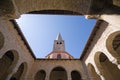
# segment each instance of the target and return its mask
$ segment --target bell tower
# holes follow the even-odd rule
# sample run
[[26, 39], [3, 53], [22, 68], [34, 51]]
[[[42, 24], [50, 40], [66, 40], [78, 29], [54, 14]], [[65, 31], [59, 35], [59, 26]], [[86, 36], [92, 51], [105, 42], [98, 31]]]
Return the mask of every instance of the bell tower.
[[58, 52], [57, 51], [59, 52], [60, 51], [65, 51], [65, 47], [64, 40], [62, 38], [61, 34], [59, 33], [56, 39], [57, 40], [54, 40], [53, 52], [54, 51]]
[[67, 52], [65, 50], [65, 44], [63, 39], [62, 38], [61, 34], [59, 33], [57, 36], [56, 40], [54, 40], [53, 47], [53, 48], [52, 52], [47, 55], [46, 58], [47, 59], [74, 59], [73, 56], [72, 56]]

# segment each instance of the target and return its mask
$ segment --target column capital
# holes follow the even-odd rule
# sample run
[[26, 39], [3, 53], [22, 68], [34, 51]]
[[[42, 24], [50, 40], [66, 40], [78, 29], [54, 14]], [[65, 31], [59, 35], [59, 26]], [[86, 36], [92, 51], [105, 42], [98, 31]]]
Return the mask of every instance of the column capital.
[[100, 15], [98, 14], [94, 14], [92, 15], [85, 15], [86, 19], [99, 19], [100, 17]]

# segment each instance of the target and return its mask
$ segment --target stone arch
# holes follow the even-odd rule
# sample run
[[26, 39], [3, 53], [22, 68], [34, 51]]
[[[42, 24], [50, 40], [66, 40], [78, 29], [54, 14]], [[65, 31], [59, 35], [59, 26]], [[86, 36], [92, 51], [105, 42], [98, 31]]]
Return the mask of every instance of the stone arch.
[[106, 80], [119, 80], [120, 71], [117, 66], [118, 65], [116, 65], [109, 61], [108, 57], [103, 53], [101, 52], [97, 52], [94, 57], [95, 63], [97, 67], [100, 72], [100, 75]]
[[106, 46], [111, 55], [120, 61], [119, 57], [120, 59], [120, 31], [117, 31], [109, 35], [106, 41]]
[[23, 80], [24, 79], [27, 72], [28, 66], [27, 62], [24, 62], [20, 65], [24, 65], [24, 69], [20, 79]]
[[[66, 11], [70, 11], [80, 14], [85, 14], [89, 8], [91, 1], [91, 0], [86, 1], [82, 0], [73, 0], [75, 1], [69, 0], [64, 1], [66, 0], [59, 0], [61, 1], [57, 0], [51, 0], [47, 1], [41, 0], [18, 0], [20, 1], [17, 0], [12, 1], [14, 2], [14, 5], [18, 8], [16, 9], [20, 11], [18, 13], [22, 14], [27, 13], [33, 11], [41, 11], [52, 10], [56, 11], [59, 10]], [[83, 7], [84, 5], [84, 9]]]
[[12, 71], [16, 66], [17, 62], [18, 62], [19, 58], [17, 51], [13, 50], [10, 50], [8, 51], [4, 54], [0, 60], [0, 80], [5, 80], [7, 77]]
[[24, 77], [27, 71], [27, 63], [25, 62], [21, 64], [18, 69], [16, 73], [14, 73], [10, 79], [11, 80], [22, 80], [26, 77]]
[[41, 70], [37, 72], [34, 78], [36, 80], [45, 80], [46, 74], [47, 73], [43, 70]]
[[91, 80], [101, 80], [100, 76], [96, 73], [95, 69], [91, 63], [88, 63], [87, 67], [90, 79]]
[[71, 76], [72, 80], [82, 80], [82, 79], [81, 75], [78, 71], [74, 70], [71, 72]]
[[65, 69], [61, 67], [56, 67], [51, 71], [50, 76], [50, 80], [67, 80], [67, 73]]
[[[77, 12], [70, 11], [66, 10], [51, 10], [47, 9], [49, 10], [45, 10], [33, 11], [27, 13], [30, 14], [51, 14], [54, 15], [52, 14], [63, 15], [82, 15]], [[61, 43], [61, 42], [60, 41], [60, 43]]]
[[4, 43], [4, 37], [2, 33], [0, 31], [0, 49], [3, 47]]

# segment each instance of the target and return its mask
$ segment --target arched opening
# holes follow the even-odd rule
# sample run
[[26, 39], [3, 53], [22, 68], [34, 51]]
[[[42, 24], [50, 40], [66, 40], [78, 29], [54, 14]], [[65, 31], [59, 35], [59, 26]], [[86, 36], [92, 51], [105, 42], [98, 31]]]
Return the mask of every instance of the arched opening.
[[72, 71], [71, 74], [72, 80], [82, 80], [81, 77], [81, 76], [78, 71]]
[[26, 70], [26, 63], [22, 63], [19, 67], [16, 73], [14, 73], [12, 77], [11, 76], [10, 80], [17, 80], [24, 79], [23, 76], [24, 74], [25, 76]]
[[16, 51], [12, 50], [11, 51], [7, 51], [2, 57], [0, 60], [0, 80], [2, 80], [6, 79], [6, 78], [12, 71], [16, 65], [18, 60], [19, 59], [18, 54]]
[[106, 46], [111, 55], [117, 59], [119, 56], [120, 58], [120, 31], [117, 31], [109, 35], [106, 41]]
[[105, 79], [106, 80], [119, 80], [120, 71], [117, 66], [118, 65], [116, 65], [109, 61], [109, 60], [105, 54], [101, 52], [97, 53], [96, 52], [95, 58], [95, 62], [98, 69], [102, 75]]
[[35, 76], [35, 80], [45, 80], [46, 74], [47, 73], [43, 70], [41, 70], [37, 72]]
[[65, 71], [66, 70], [60, 67], [57, 67], [53, 69], [50, 74], [50, 80], [67, 80], [67, 72]]
[[2, 33], [0, 31], [0, 49], [3, 47], [4, 43], [4, 37]]
[[113, 48], [120, 56], [120, 34], [116, 35], [114, 39], [112, 45], [113, 43]]
[[7, 52], [6, 52], [0, 60], [0, 80], [3, 80], [7, 75], [6, 74], [8, 70], [12, 64], [14, 60], [14, 56], [12, 52], [13, 51], [9, 51]]
[[91, 80], [101, 80], [100, 76], [97, 74], [92, 64], [90, 63], [89, 62], [88, 66], [87, 66], [90, 79]]

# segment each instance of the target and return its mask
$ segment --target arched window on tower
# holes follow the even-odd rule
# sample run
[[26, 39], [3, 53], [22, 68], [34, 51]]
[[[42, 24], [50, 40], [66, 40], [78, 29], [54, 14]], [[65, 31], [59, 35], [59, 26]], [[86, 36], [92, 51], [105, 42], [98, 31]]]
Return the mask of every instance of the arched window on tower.
[[62, 44], [62, 42], [59, 43]]
[[57, 44], [59, 44], [58, 41]]
[[61, 59], [61, 54], [58, 54], [57, 57], [57, 59]]

